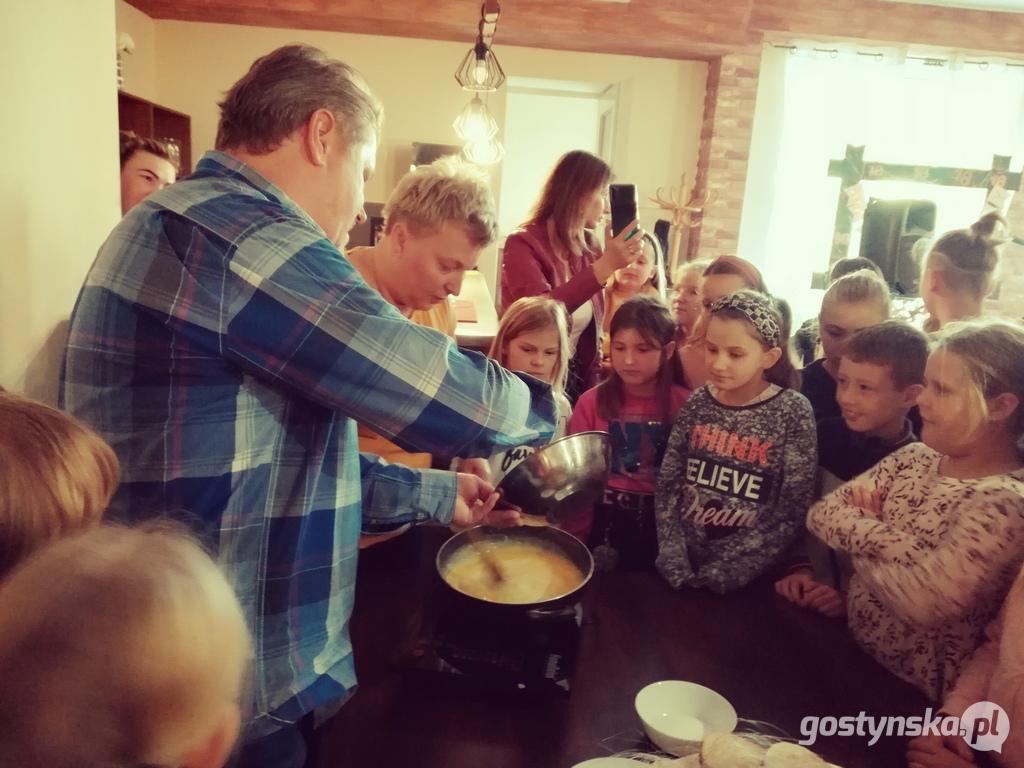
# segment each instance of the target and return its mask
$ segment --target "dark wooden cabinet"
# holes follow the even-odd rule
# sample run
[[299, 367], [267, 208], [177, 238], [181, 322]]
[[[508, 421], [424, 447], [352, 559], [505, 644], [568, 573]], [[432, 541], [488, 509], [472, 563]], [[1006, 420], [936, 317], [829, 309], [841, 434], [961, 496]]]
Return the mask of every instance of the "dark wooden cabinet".
[[166, 141], [177, 147], [179, 155], [179, 178], [192, 172], [191, 133], [191, 116], [167, 108], [119, 90], [118, 95], [119, 129], [123, 131], [133, 131], [140, 136]]

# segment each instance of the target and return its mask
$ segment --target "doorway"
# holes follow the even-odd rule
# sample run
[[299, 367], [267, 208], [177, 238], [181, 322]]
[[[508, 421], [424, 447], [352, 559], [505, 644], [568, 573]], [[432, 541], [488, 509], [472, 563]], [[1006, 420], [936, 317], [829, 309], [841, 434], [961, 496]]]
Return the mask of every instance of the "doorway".
[[499, 213], [499, 236], [501, 241], [527, 218], [549, 173], [560, 156], [571, 150], [580, 149], [594, 153], [611, 163], [614, 146], [614, 130], [618, 96], [618, 85], [525, 78], [510, 78], [506, 98], [503, 140], [507, 151], [506, 158], [515, 158], [514, 162], [505, 162], [501, 173]]

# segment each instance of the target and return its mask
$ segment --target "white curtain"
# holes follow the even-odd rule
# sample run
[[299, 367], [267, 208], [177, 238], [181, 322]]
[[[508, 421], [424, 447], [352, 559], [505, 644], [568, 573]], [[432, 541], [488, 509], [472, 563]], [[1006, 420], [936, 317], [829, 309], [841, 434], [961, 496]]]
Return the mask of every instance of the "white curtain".
[[[827, 175], [829, 160], [842, 159], [847, 145], [865, 145], [864, 161], [989, 170], [994, 154], [1011, 156], [1010, 171], [1024, 168], [1024, 68], [993, 62], [986, 69], [971, 63], [983, 57], [970, 57], [960, 65], [931, 66], [909, 58], [901, 64], [892, 56], [879, 61], [850, 51], [836, 55], [765, 46], [738, 254], [763, 267], [771, 291], [790, 300], [798, 320], [818, 313], [821, 291], [810, 290], [811, 273], [827, 271], [841, 180]], [[982, 211], [986, 190], [892, 181], [865, 181], [865, 195], [889, 199], [927, 199], [937, 204], [936, 233], [969, 226]], [[856, 231], [849, 255], [857, 255]]]

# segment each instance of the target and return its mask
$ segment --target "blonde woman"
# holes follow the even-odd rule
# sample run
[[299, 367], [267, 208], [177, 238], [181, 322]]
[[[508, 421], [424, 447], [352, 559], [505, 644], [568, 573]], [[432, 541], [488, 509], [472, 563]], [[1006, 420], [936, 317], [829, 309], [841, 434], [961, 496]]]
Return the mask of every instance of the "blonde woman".
[[677, 351], [687, 341], [703, 311], [700, 291], [703, 272], [711, 262], [707, 260], [696, 260], [680, 265], [673, 276], [672, 287], [669, 296], [669, 303], [677, 324]]
[[[476, 167], [452, 158], [442, 158], [430, 164], [417, 167], [402, 178], [384, 207], [384, 235], [378, 244], [351, 248], [345, 254], [365, 280], [404, 316], [419, 325], [440, 331], [454, 339], [457, 321], [449, 296], [459, 294], [466, 271], [476, 267], [481, 251], [493, 242], [497, 231], [497, 215], [487, 176]], [[358, 429], [360, 451], [379, 455], [387, 461], [409, 467], [428, 468], [432, 466], [432, 454], [408, 452], [360, 422]]]
[[240, 732], [243, 685], [250, 671], [252, 648], [242, 611], [234, 593], [215, 564], [190, 536], [177, 529], [103, 526], [46, 547], [22, 563], [0, 587], [0, 730], [0, 768], [97, 768], [144, 765], [172, 768], [221, 768]]

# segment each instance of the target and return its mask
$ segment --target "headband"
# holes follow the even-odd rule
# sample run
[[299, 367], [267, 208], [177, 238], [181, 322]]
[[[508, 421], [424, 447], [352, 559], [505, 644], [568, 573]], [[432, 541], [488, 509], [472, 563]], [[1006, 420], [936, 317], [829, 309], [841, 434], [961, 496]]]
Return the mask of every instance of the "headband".
[[781, 331], [778, 314], [771, 305], [769, 298], [751, 291], [741, 291], [721, 297], [713, 304], [710, 310], [712, 314], [722, 310], [730, 309], [740, 313], [750, 322], [767, 345], [772, 348], [781, 347]]

